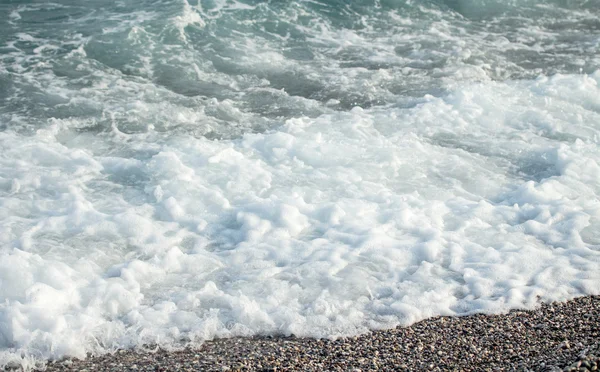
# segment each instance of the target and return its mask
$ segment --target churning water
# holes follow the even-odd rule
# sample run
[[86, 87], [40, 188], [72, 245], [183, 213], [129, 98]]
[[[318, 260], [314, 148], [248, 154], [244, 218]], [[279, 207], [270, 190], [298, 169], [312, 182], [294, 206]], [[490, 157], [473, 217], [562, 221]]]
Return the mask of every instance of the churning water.
[[596, 0], [549, 1], [519, 0], [309, 0], [305, 1], [209, 0], [88, 0], [27, 1], [11, 0], [0, 2], [0, 367], [10, 362], [30, 366], [42, 360], [152, 344], [174, 347], [218, 337], [263, 334], [334, 337], [407, 324], [432, 316], [503, 311], [600, 292], [600, 2]]

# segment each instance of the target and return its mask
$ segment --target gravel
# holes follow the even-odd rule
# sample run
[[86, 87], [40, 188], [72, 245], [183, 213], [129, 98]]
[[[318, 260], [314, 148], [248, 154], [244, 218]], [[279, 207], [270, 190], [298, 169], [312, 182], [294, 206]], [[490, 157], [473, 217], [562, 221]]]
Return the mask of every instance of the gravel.
[[54, 361], [47, 364], [46, 371], [261, 371], [363, 371], [382, 370], [439, 371], [443, 370], [480, 371], [592, 371], [600, 369], [600, 296], [589, 296], [562, 303], [544, 304], [535, 311], [515, 311], [502, 315], [473, 315], [461, 317], [438, 317], [425, 320], [406, 327], [374, 332], [357, 337], [334, 340], [323, 340], [289, 337], [264, 337], [221, 339], [207, 342], [197, 349], [188, 348], [181, 351], [167, 351], [158, 349], [154, 352], [129, 350], [120, 350], [115, 353], [79, 360]]

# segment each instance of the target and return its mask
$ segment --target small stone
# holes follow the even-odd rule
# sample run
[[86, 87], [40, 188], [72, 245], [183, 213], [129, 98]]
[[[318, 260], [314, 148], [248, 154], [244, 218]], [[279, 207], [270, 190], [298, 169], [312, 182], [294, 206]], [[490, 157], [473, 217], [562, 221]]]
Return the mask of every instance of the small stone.
[[568, 341], [569, 340], [566, 340], [564, 341], [558, 346], [562, 349], [570, 349], [570, 345]]

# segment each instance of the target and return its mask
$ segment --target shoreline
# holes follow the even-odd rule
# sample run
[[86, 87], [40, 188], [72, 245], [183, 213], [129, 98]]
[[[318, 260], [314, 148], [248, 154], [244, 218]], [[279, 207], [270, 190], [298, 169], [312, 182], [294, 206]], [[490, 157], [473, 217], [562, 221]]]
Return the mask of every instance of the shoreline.
[[133, 350], [120, 350], [115, 353], [85, 359], [48, 362], [46, 371], [241, 371], [303, 371], [448, 370], [474, 371], [489, 370], [554, 371], [564, 370], [591, 371], [600, 369], [600, 296], [584, 296], [566, 302], [543, 304], [536, 310], [514, 310], [502, 315], [489, 315], [479, 314], [457, 317], [437, 317], [424, 320], [409, 326], [373, 332], [359, 336], [332, 341], [291, 337], [263, 337], [220, 339], [205, 342], [200, 348], [169, 352], [161, 349], [155, 352], [140, 352]]

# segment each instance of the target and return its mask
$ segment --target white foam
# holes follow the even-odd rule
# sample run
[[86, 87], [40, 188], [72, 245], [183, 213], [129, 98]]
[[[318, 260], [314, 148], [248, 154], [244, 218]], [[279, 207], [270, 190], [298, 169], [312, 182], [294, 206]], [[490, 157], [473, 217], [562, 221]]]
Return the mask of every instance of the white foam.
[[[511, 308], [532, 308], [541, 301], [563, 300], [586, 294], [600, 294], [600, 200], [600, 109], [599, 72], [591, 75], [560, 75], [533, 81], [464, 83], [442, 98], [426, 97], [414, 108], [381, 107], [290, 119], [277, 129], [228, 141], [150, 130], [138, 134], [78, 132], [75, 119], [54, 119], [49, 127], [28, 137], [11, 131], [0, 132], [0, 298], [0, 366], [15, 361], [29, 367], [38, 359], [99, 353], [116, 348], [156, 343], [166, 347], [232, 335], [279, 334], [334, 338], [417, 321], [432, 316], [506, 311]], [[141, 101], [135, 109], [144, 112]]]
[[183, 0], [183, 7], [182, 14], [174, 17], [173, 22], [179, 33], [180, 38], [185, 42], [187, 42], [185, 28], [189, 26], [196, 26], [201, 28], [205, 26], [205, 23], [198, 11], [193, 7], [192, 7], [187, 0]]

